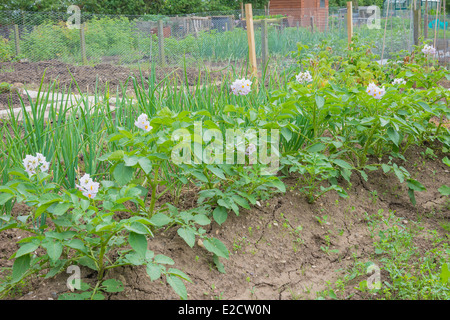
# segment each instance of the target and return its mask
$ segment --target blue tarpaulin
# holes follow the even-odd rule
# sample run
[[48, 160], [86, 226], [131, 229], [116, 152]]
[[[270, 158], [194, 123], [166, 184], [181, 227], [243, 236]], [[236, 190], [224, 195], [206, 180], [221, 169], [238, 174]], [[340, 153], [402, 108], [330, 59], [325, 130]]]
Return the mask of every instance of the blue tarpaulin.
[[[435, 28], [436, 20], [434, 20], [429, 23], [429, 28]], [[439, 23], [439, 27], [440, 29], [444, 29], [444, 22], [440, 22], [438, 18], [437, 21]], [[445, 24], [445, 28], [446, 30], [448, 26], [448, 22], [446, 20]]]

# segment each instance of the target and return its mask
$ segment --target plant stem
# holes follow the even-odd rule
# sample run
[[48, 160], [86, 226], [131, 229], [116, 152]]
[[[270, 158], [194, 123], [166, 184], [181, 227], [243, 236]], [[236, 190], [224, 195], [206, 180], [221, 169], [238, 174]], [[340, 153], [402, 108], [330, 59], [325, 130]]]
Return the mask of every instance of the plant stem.
[[154, 210], [156, 199], [156, 192], [157, 182], [159, 170], [159, 166], [158, 165], [155, 169], [155, 173], [153, 181], [150, 182], [150, 183], [152, 190], [151, 200], [150, 207], [149, 218], [151, 218], [154, 214]]

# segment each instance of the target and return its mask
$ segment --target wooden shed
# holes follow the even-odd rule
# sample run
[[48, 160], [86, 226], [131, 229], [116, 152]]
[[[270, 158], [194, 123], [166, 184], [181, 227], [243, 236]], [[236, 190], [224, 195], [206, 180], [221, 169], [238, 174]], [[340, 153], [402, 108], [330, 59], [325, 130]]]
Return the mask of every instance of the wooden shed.
[[322, 31], [327, 29], [329, 10], [328, 12], [329, 4], [329, 0], [270, 0], [269, 5], [269, 9], [270, 15], [276, 15], [280, 14], [287, 15], [290, 26], [297, 26], [297, 21], [301, 27], [310, 27], [313, 22], [315, 28], [317, 28]]

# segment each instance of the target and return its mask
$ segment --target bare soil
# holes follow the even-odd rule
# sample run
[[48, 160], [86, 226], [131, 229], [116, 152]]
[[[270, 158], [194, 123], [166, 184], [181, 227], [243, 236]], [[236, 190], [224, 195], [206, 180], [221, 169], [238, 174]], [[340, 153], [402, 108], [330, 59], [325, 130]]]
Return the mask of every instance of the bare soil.
[[[214, 222], [207, 228], [207, 232], [222, 241], [230, 251], [230, 259], [221, 259], [227, 273], [221, 273], [215, 268], [211, 254], [197, 244], [192, 249], [178, 236], [175, 227], [162, 231], [149, 241], [149, 249], [171, 257], [175, 262], [174, 266], [191, 276], [193, 283], [186, 283], [189, 300], [236, 299], [248, 300], [257, 299], [283, 300], [296, 299], [316, 299], [316, 292], [327, 289], [327, 283], [333, 283], [352, 265], [355, 257], [363, 261], [375, 261], [376, 257], [365, 214], [375, 214], [382, 208], [385, 218], [391, 210], [406, 224], [418, 222], [426, 229], [435, 230], [441, 235], [448, 232], [441, 227], [440, 222], [450, 220], [450, 200], [441, 196], [437, 189], [444, 184], [449, 184], [450, 176], [449, 170], [441, 160], [445, 155], [437, 150], [435, 159], [424, 158], [423, 153], [427, 146], [410, 148], [405, 155], [407, 162], [398, 161], [398, 165], [402, 165], [428, 189], [423, 192], [416, 192], [416, 207], [411, 204], [405, 184], [400, 184], [395, 175], [384, 175], [381, 170], [369, 173], [369, 178], [367, 182], [354, 172], [351, 177], [351, 184], [342, 183], [348, 189], [349, 199], [342, 199], [335, 193], [328, 193], [313, 204], [309, 204], [295, 186], [295, 178], [286, 178], [287, 190], [285, 194], [278, 194], [250, 210], [243, 210], [239, 216], [230, 213], [226, 222], [220, 226]], [[121, 280], [125, 286], [124, 292], [107, 294], [106, 298], [112, 300], [132, 300], [179, 299], [165, 280], [151, 282], [144, 267], [122, 267], [109, 272], [105, 277]], [[69, 275], [63, 272], [54, 278], [46, 280], [36, 277], [30, 279], [8, 299], [27, 300], [41, 300], [56, 299], [62, 293], [68, 292], [66, 282]], [[9, 230], [0, 234], [0, 269], [12, 266], [12, 261], [7, 259], [20, 247], [15, 243], [24, 235], [19, 231]], [[365, 279], [355, 278], [348, 289], [353, 295], [351, 299], [364, 299], [369, 297], [352, 288]], [[417, 244], [424, 252], [434, 248], [431, 242], [426, 236], [417, 239]], [[86, 268], [81, 270], [83, 282], [94, 283], [96, 273]], [[193, 192], [184, 195], [184, 207], [196, 201], [197, 194]], [[330, 239], [329, 250], [338, 250], [338, 253], [325, 252], [320, 248], [326, 245], [326, 236]], [[316, 217], [328, 216], [326, 223], [320, 224]], [[26, 208], [19, 206], [14, 209], [17, 214]], [[303, 229], [298, 233], [294, 232], [300, 225]], [[389, 276], [382, 273], [383, 281]]]
[[[31, 62], [0, 62], [0, 82], [5, 82], [29, 89], [37, 90], [42, 80], [47, 85], [55, 81], [60, 88], [67, 88], [70, 86], [72, 92], [78, 92], [78, 89], [74, 83], [74, 79], [83, 93], [93, 93], [97, 88], [103, 91], [107, 82], [112, 89], [125, 84], [128, 89], [132, 89], [132, 81], [127, 81], [132, 76], [136, 77], [140, 84], [140, 72], [137, 67], [132, 69], [127, 67], [104, 63], [93, 66], [80, 66], [67, 64], [57, 60], [49, 60], [51, 61]], [[157, 82], [166, 78], [171, 79], [176, 79], [178, 84], [186, 83], [191, 86], [196, 85], [199, 81], [202, 83], [206, 75], [206, 71], [195, 68], [167, 67], [164, 68], [157, 66], [152, 75], [152, 70], [148, 68], [141, 68], [142, 74], [145, 80], [150, 79], [154, 76]], [[219, 81], [223, 78], [224, 72], [219, 70], [208, 74], [208, 77], [214, 81]], [[0, 94], [0, 110], [8, 106], [7, 98], [7, 94]], [[18, 99], [15, 95], [12, 100], [15, 107], [21, 106]]]

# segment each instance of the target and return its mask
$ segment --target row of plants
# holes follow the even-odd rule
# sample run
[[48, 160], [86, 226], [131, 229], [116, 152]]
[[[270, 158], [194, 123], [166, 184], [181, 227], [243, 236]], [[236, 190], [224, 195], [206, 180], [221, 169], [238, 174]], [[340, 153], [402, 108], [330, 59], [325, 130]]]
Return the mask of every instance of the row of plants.
[[[21, 281], [32, 274], [50, 278], [72, 265], [81, 265], [97, 272], [97, 284], [86, 293], [71, 293], [61, 298], [102, 298], [101, 290], [118, 290], [120, 284], [106, 280], [108, 270], [124, 266], [145, 266], [151, 281], [163, 277], [181, 298], [187, 299], [186, 281], [192, 281], [183, 271], [171, 267], [175, 262], [169, 257], [153, 252], [149, 247], [148, 239], [169, 228], [174, 228], [189, 247], [200, 246], [209, 252], [219, 272], [226, 272], [222, 259], [229, 259], [229, 250], [220, 240], [206, 232], [206, 225], [225, 223], [229, 214], [238, 215], [277, 192], [285, 192], [284, 177], [295, 177], [300, 194], [312, 203], [328, 192], [336, 192], [344, 198], [352, 174], [368, 181], [370, 172], [379, 170], [396, 176], [401, 183], [406, 185], [411, 202], [415, 205], [415, 193], [427, 190], [401, 165], [407, 148], [430, 140], [439, 141], [446, 153], [450, 148], [449, 129], [442, 124], [450, 115], [448, 107], [449, 91], [437, 83], [444, 78], [450, 79], [449, 71], [437, 65], [430, 50], [418, 47], [400, 63], [394, 60], [384, 65], [377, 64], [369, 46], [356, 37], [344, 54], [338, 54], [325, 42], [311, 50], [307, 45], [297, 45], [295, 73], [282, 74], [283, 81], [276, 81], [278, 75], [270, 74], [267, 86], [245, 78], [232, 81], [225, 79], [220, 86], [198, 86], [194, 92], [165, 83], [156, 83], [155, 79], [131, 78], [136, 98], [129, 98], [124, 94], [111, 106], [106, 89], [103, 97], [97, 93], [93, 107], [86, 98], [71, 106], [66, 99], [53, 102], [51, 96], [58, 92], [53, 86], [34, 103], [30, 114], [24, 112], [23, 121], [16, 118], [4, 122], [1, 130], [6, 148], [0, 155], [0, 165], [3, 184], [0, 188], [1, 230], [22, 229], [30, 236], [19, 240], [20, 249], [10, 257], [14, 260], [11, 277], [0, 285], [4, 295]], [[179, 202], [187, 190], [196, 190], [197, 202], [187, 210]], [[29, 211], [14, 214], [13, 207], [21, 203], [29, 207]], [[441, 193], [446, 197], [448, 189], [442, 188]], [[168, 194], [170, 201], [161, 199]]]

